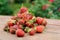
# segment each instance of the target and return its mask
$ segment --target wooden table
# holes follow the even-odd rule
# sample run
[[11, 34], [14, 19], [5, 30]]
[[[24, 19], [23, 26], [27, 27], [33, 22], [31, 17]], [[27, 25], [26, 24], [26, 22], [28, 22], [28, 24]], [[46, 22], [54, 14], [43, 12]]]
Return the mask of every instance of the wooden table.
[[9, 19], [11, 16], [0, 16], [0, 40], [60, 40], [60, 20], [50, 19], [46, 19], [48, 23], [47, 26], [47, 27], [43, 33], [39, 34], [35, 34], [34, 36], [30, 36], [27, 34], [26, 33], [25, 37], [18, 37], [15, 35], [13, 35], [4, 31], [3, 30], [4, 27], [6, 23]]

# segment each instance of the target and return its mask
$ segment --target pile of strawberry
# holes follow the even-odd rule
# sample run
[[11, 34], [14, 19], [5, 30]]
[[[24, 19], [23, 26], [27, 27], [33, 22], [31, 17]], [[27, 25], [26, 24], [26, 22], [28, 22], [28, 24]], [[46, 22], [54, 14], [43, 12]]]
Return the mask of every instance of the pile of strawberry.
[[42, 33], [43, 32], [45, 28], [47, 23], [45, 19], [40, 17], [36, 17], [34, 16], [30, 13], [29, 13], [27, 8], [25, 7], [21, 7], [20, 11], [18, 12], [17, 16], [15, 16], [11, 17], [10, 21], [8, 21], [6, 26], [4, 27], [4, 31], [9, 32], [12, 34], [16, 34], [18, 37], [22, 37], [26, 34], [24, 33], [28, 33], [30, 35], [34, 35], [36, 33]]

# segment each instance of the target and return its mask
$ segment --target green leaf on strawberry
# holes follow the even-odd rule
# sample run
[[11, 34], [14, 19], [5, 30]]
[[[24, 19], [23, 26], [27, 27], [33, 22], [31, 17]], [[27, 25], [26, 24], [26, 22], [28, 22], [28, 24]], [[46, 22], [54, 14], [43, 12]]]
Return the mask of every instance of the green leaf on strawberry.
[[16, 22], [16, 20], [11, 20], [11, 22], [15, 24]]
[[5, 26], [4, 31], [9, 32], [9, 27], [7, 26]]
[[27, 27], [23, 30], [27, 33], [31, 30], [29, 27]]

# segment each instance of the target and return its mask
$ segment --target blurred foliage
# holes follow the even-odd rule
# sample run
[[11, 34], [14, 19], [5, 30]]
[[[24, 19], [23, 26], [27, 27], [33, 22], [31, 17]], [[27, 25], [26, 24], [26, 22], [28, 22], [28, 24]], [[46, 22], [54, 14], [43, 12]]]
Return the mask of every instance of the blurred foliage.
[[35, 15], [36, 16], [37, 16], [49, 18], [58, 18], [59, 17], [60, 19], [60, 13], [58, 9], [60, 8], [60, 1], [58, 0], [54, 0], [54, 2], [49, 2], [49, 0], [36, 0], [34, 1], [34, 5], [32, 5], [30, 9], [32, 13], [33, 12]]
[[10, 9], [8, 5], [9, 5], [8, 2], [8, 0], [0, 0], [0, 14], [3, 15], [11, 15], [12, 14], [12, 10]]
[[[13, 0], [13, 3], [9, 1], [12, 1], [10, 0], [0, 0], [0, 15], [16, 15], [17, 14], [19, 10], [22, 5], [22, 3], [25, 7], [29, 8], [29, 12], [36, 16], [44, 17], [49, 18], [51, 18], [60, 19], [60, 0], [50, 0], [52, 1], [48, 0]], [[9, 4], [9, 2], [10, 2], [10, 3]]]
[[14, 3], [24, 3], [24, 0], [15, 0]]
[[31, 3], [35, 0], [14, 0], [15, 3]]
[[10, 4], [9, 7], [13, 12], [12, 15], [16, 15], [14, 14], [18, 13], [19, 10], [21, 6], [21, 4]]

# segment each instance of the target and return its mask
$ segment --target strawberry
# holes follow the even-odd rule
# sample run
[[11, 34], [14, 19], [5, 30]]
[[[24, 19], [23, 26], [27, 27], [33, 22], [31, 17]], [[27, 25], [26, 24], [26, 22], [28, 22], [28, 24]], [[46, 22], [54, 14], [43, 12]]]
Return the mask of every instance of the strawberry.
[[20, 9], [20, 13], [23, 13], [28, 11], [29, 10], [25, 7], [23, 7]]
[[33, 28], [35, 26], [32, 24], [28, 27]]
[[25, 24], [26, 26], [30, 27], [34, 27], [33, 23], [36, 21], [35, 18], [31, 18], [33, 19], [27, 21]]
[[18, 29], [22, 29], [23, 28], [22, 25], [15, 25], [11, 27], [16, 30]]
[[16, 22], [16, 25], [20, 25], [19, 22]]
[[30, 14], [27, 14], [26, 16], [28, 21], [29, 20], [33, 18], [34, 17]]
[[49, 0], [50, 3], [53, 3], [55, 1], [53, 0]]
[[27, 21], [27, 14], [25, 13], [22, 14], [22, 19], [26, 21]]
[[59, 13], [60, 12], [60, 8], [58, 8]]
[[44, 19], [42, 23], [42, 25], [46, 26], [47, 25], [47, 21]]
[[39, 17], [36, 18], [36, 23], [38, 24], [42, 24], [43, 20], [43, 18]]
[[35, 30], [32, 29], [29, 33], [29, 35], [34, 35], [35, 34]]
[[46, 10], [48, 7], [47, 5], [43, 5], [42, 10]]
[[21, 29], [24, 27], [22, 25], [18, 25], [18, 28]]
[[17, 30], [18, 29], [18, 25], [16, 25], [12, 26], [13, 29]]
[[10, 21], [8, 21], [8, 23], [9, 27], [14, 25], [15, 24]]
[[29, 27], [31, 25], [29, 24], [31, 23], [27, 22], [24, 24]]
[[22, 18], [21, 14], [19, 12], [17, 15], [18, 18]]
[[15, 32], [16, 30], [12, 28], [9, 29], [9, 30], [11, 34], [15, 34]]
[[44, 29], [44, 26], [40, 25], [38, 26], [36, 26], [36, 32], [38, 33], [42, 33]]
[[26, 34], [25, 33], [22, 29], [18, 29], [17, 31], [16, 29], [16, 34], [18, 37], [22, 37]]
[[22, 18], [21, 20], [20, 18], [19, 23], [23, 25], [25, 22]]

